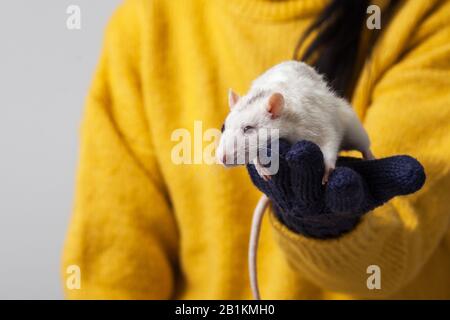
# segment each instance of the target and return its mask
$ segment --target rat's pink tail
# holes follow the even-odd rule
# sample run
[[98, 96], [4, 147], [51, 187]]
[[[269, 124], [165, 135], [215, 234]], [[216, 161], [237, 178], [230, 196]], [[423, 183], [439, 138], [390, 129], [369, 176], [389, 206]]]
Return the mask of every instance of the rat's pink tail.
[[253, 296], [255, 300], [261, 300], [259, 289], [257, 275], [257, 252], [259, 239], [261, 228], [262, 219], [269, 203], [269, 200], [264, 194], [260, 199], [254, 211], [253, 215], [249, 245], [249, 252], [248, 257], [250, 281]]

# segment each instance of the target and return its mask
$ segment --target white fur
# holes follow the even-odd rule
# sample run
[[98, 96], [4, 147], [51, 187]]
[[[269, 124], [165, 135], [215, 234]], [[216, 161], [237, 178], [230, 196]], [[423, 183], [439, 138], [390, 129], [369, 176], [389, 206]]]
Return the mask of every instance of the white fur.
[[[284, 138], [293, 143], [302, 140], [308, 140], [318, 145], [323, 153], [326, 169], [330, 170], [334, 168], [339, 150], [346, 150], [355, 149], [362, 152], [365, 158], [372, 158], [368, 135], [348, 102], [332, 92], [322, 77], [311, 67], [304, 63], [295, 61], [285, 61], [271, 68], [254, 80], [248, 93], [235, 103], [225, 121], [225, 129], [222, 135], [217, 151], [217, 156], [220, 162], [225, 154], [226, 150], [233, 150], [233, 148], [226, 148], [238, 138], [257, 134], [258, 130], [244, 133], [243, 128], [249, 125], [257, 128], [278, 129], [280, 138]], [[267, 110], [268, 101], [271, 95], [276, 92], [281, 93], [284, 98], [285, 104], [279, 117], [273, 118]], [[240, 151], [234, 149], [234, 156]]]

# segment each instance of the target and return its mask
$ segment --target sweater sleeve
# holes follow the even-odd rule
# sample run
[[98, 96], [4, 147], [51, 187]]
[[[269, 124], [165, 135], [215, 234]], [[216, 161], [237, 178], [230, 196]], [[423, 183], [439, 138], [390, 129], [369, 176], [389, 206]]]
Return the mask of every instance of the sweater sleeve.
[[[125, 299], [166, 299], [173, 296], [174, 284], [174, 269], [177, 254], [177, 231], [162, 178], [159, 171], [144, 113], [140, 89], [139, 63], [140, 59], [139, 36], [139, 13], [135, 1], [127, 1], [116, 11], [107, 28], [103, 51], [88, 98], [82, 126], [80, 157], [76, 185], [75, 205], [64, 249], [62, 272], [64, 288], [67, 298], [96, 299], [120, 298]], [[67, 286], [71, 266], [79, 267], [81, 278], [79, 289]]]
[[[424, 166], [427, 176], [427, 181], [422, 190], [413, 195], [395, 198], [383, 206], [367, 214], [353, 231], [336, 239], [320, 240], [305, 237], [290, 231], [271, 213], [271, 218], [277, 240], [294, 269], [324, 289], [348, 293], [362, 297], [388, 297], [402, 288], [416, 276], [441, 242], [449, 227], [448, 195], [450, 188], [450, 30], [448, 23], [448, 1], [445, 11], [441, 10], [440, 16], [429, 20], [425, 26], [419, 30], [407, 50], [400, 56], [400, 60], [380, 77], [373, 91], [371, 102], [363, 123], [371, 138], [374, 153], [378, 157], [400, 154], [408, 154], [418, 159]], [[367, 286], [367, 268], [371, 265], [378, 265], [381, 272], [381, 290], [369, 290]]]

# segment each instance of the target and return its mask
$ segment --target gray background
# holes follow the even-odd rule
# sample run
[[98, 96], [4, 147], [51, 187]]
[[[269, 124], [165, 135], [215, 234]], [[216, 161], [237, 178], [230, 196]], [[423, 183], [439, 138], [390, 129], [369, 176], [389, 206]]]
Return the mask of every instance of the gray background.
[[[72, 207], [75, 171], [78, 151], [78, 132], [84, 101], [100, 51], [104, 28], [113, 10], [122, 1], [118, 0], [16, 0], [3, 2], [0, 12], [0, 129], [0, 299], [63, 299], [60, 277], [60, 259], [63, 242]], [[66, 26], [68, 5], [78, 5], [81, 9], [81, 30], [68, 30]]]

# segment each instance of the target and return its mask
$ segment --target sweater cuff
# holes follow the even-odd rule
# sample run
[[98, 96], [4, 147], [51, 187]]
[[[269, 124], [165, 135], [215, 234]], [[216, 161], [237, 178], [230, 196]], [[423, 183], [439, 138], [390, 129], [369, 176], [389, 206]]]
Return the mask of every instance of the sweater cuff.
[[[273, 227], [276, 239], [291, 266], [311, 281], [326, 290], [343, 292], [366, 297], [385, 297], [395, 291], [403, 280], [405, 264], [404, 239], [401, 226], [401, 221], [393, 207], [387, 204], [374, 211], [368, 213], [361, 218], [361, 222], [351, 231], [338, 238], [328, 239], [315, 239], [293, 232], [280, 221], [271, 208], [270, 213], [270, 220]], [[368, 273], [368, 267], [373, 265], [378, 266], [381, 271], [389, 269], [389, 274], [383, 274], [383, 284], [381, 290], [370, 290], [367, 285]]]
[[310, 215], [301, 217], [296, 216], [290, 213], [285, 213], [274, 205], [274, 213], [279, 221], [284, 224], [287, 228], [296, 233], [309, 237], [319, 239], [327, 239], [340, 237], [340, 236], [353, 230], [361, 220], [361, 214], [346, 214], [348, 213], [337, 214], [333, 213], [329, 214]]

